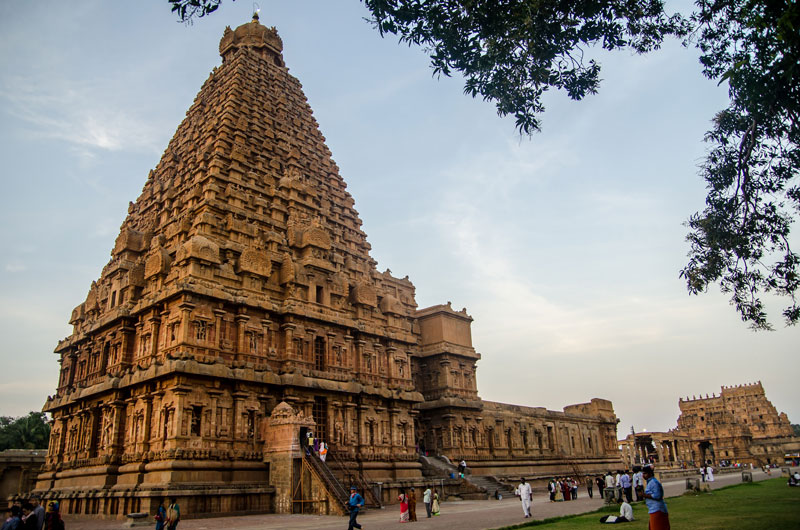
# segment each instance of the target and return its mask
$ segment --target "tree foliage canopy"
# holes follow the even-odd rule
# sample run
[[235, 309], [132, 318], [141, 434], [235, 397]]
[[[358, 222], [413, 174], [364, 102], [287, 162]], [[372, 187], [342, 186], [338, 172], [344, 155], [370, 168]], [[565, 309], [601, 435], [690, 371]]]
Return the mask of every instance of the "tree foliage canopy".
[[[679, 272], [691, 294], [703, 293], [714, 283], [731, 296], [731, 302], [753, 329], [771, 329], [760, 295], [771, 292], [790, 300], [782, 315], [788, 325], [800, 321], [797, 293], [800, 282], [800, 257], [790, 249], [790, 229], [800, 210], [800, 157], [798, 123], [800, 108], [800, 3], [796, 0], [698, 0], [692, 14], [666, 14], [662, 0], [362, 0], [371, 13], [371, 21], [381, 35], [395, 34], [404, 42], [426, 48], [435, 74], [448, 76], [457, 71], [466, 78], [464, 92], [494, 102], [500, 115], [514, 115], [519, 132], [527, 135], [541, 130], [542, 95], [550, 89], [562, 90], [575, 101], [598, 91], [601, 65], [585, 53], [598, 46], [608, 50], [629, 49], [641, 53], [655, 51], [667, 37], [685, 37], [685, 45], [698, 47], [704, 76], [729, 86], [730, 105], [713, 117], [711, 130], [705, 135], [709, 153], [699, 169], [709, 189], [705, 208], [688, 219], [690, 252], [687, 265]], [[183, 22], [215, 11], [222, 0], [168, 0]]]
[[700, 169], [708, 188], [705, 210], [691, 216], [687, 224], [691, 230], [687, 238], [691, 246], [688, 265], [680, 272], [692, 294], [705, 291], [711, 283], [718, 283], [724, 292], [728, 292], [741, 317], [757, 330], [771, 328], [759, 293], [772, 291], [791, 300], [783, 315], [788, 324], [797, 323], [800, 317], [796, 296], [800, 280], [800, 256], [793, 252], [789, 242], [790, 228], [800, 209], [800, 187], [797, 182], [800, 169], [800, 6], [797, 1], [714, 0], [697, 2], [699, 10], [691, 17], [697, 29], [692, 39], [701, 51], [700, 61], [706, 77], [728, 83], [730, 105], [715, 116], [706, 138], [710, 149]]
[[596, 45], [608, 50], [629, 48], [641, 53], [656, 49], [667, 35], [684, 35], [690, 27], [680, 15], [667, 16], [660, 0], [564, 1], [521, 0], [504, 1], [462, 0], [425, 1], [421, 0], [363, 0], [373, 15], [373, 23], [381, 34], [397, 34], [403, 42], [427, 47], [435, 74], [449, 75], [456, 70], [466, 78], [465, 93], [495, 102], [499, 115], [513, 115], [521, 132], [528, 134], [541, 130], [538, 115], [545, 110], [540, 97], [550, 88], [564, 90], [570, 98], [577, 100], [598, 91], [600, 66], [594, 59], [585, 60], [585, 52]]
[[15, 419], [7, 416], [0, 417], [0, 451], [8, 449], [47, 449], [49, 444], [50, 426], [44, 413], [38, 412], [30, 412], [27, 416], [23, 416]]

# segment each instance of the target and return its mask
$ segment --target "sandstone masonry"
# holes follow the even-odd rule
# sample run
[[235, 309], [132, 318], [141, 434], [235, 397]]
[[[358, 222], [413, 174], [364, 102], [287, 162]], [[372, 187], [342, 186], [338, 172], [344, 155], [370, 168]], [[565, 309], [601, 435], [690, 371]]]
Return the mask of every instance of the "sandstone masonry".
[[[616, 461], [616, 417], [610, 402], [599, 399], [558, 412], [482, 401], [476, 391], [476, 362], [481, 358], [472, 345], [469, 314], [444, 305], [418, 310], [412, 281], [377, 270], [356, 209], [298, 82], [285, 67], [279, 34], [255, 19], [234, 30], [226, 29], [219, 46], [222, 62], [209, 76], [127, 215], [106, 266], [70, 319], [74, 331], [55, 348], [61, 368], [58, 387], [43, 408], [54, 417], [50, 447], [36, 490], [61, 501], [64, 513], [113, 516], [154, 509], [160, 496], [177, 496], [184, 516], [293, 510], [292, 492], [299, 479], [299, 450], [286, 425], [306, 425], [330, 444], [329, 459], [389, 488], [423, 481], [416, 446], [456, 459], [467, 458], [478, 473], [505, 475], [566, 472], [579, 463], [588, 472]], [[325, 497], [314, 482], [308, 495]]]

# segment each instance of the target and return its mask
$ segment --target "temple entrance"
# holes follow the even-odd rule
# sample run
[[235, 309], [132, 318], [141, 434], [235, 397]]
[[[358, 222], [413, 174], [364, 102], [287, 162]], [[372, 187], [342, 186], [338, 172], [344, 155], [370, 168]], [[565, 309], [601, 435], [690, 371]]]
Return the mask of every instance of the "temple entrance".
[[316, 430], [315, 437], [323, 441], [330, 442], [328, 438], [328, 429], [327, 400], [325, 397], [317, 396], [314, 399], [314, 403], [312, 409], [312, 415], [313, 419], [316, 424]]
[[708, 441], [698, 443], [701, 463], [713, 464], [716, 460], [714, 449], [712, 443]]

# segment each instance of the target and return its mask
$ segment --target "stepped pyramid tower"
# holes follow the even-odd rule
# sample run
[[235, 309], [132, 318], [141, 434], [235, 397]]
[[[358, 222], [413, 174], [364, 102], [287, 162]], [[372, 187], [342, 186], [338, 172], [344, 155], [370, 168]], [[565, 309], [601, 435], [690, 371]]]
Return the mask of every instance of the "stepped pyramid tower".
[[[61, 498], [63, 512], [112, 516], [138, 511], [154, 512], [159, 496], [177, 496], [185, 515], [293, 510], [300, 471], [299, 433], [286, 434], [286, 425], [303, 426], [328, 443], [340, 478], [384, 483], [385, 500], [400, 486], [423, 485], [419, 448], [470, 461], [476, 473], [511, 474], [540, 467], [547, 474], [565, 464], [564, 454], [604, 466], [616, 449], [616, 420], [610, 402], [600, 399], [557, 412], [485, 402], [478, 397], [475, 369], [480, 356], [472, 346], [469, 315], [446, 304], [417, 311], [414, 286], [409, 280], [378, 272], [354, 205], [299, 84], [283, 63], [281, 38], [255, 19], [223, 34], [219, 49], [223, 63], [211, 73], [124, 220], [107, 265], [69, 318], [74, 331], [56, 347], [62, 369], [56, 393], [43, 406], [53, 419], [50, 447], [36, 490], [51, 498]], [[302, 495], [321, 501], [313, 488]]]

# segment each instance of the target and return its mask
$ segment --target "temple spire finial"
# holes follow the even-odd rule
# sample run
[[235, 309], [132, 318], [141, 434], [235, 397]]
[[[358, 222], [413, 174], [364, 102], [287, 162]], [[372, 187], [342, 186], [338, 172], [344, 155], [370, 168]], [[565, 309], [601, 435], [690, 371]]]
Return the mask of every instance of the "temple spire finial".
[[252, 19], [254, 22], [258, 22], [259, 20], [260, 6], [255, 2], [253, 2], [253, 15]]

